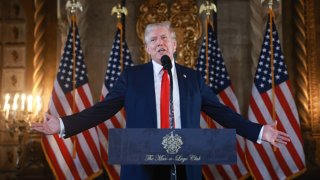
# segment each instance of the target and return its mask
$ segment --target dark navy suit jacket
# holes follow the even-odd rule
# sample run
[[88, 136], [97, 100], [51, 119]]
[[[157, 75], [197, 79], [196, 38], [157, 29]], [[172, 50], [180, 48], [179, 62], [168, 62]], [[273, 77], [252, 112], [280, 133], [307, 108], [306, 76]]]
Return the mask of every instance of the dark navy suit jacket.
[[[125, 70], [119, 78], [114, 86], [106, 97], [104, 101], [96, 104], [94, 106], [74, 115], [68, 116], [62, 118], [65, 128], [65, 137], [69, 137], [99, 124], [111, 117], [123, 107], [125, 108], [126, 116], [126, 128], [157, 128], [156, 103], [155, 96], [153, 66], [151, 62], [146, 64], [132, 67]], [[217, 97], [209, 87], [204, 82], [199, 73], [189, 68], [184, 67], [178, 64], [175, 64], [179, 87], [180, 101], [181, 128], [200, 128], [200, 112], [203, 111], [223, 126], [227, 128], [235, 128], [238, 134], [252, 141], [256, 142], [261, 129], [261, 125], [253, 123], [234, 112], [226, 106], [220, 103]], [[155, 174], [157, 166], [135, 165], [126, 166], [121, 167], [121, 179], [156, 179], [157, 174]], [[187, 179], [194, 180], [201, 179], [201, 166], [187, 165], [185, 169]]]

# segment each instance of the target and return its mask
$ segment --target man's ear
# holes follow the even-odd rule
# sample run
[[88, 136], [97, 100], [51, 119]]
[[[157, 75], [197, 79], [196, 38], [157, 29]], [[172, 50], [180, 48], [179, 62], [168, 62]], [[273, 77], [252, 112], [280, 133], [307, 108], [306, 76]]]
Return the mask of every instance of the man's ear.
[[149, 50], [150, 50], [148, 46], [145, 44], [145, 49], [148, 55], [149, 53], [150, 55]]
[[177, 46], [177, 42], [176, 39], [173, 43], [174, 48], [174, 52], [176, 52]]

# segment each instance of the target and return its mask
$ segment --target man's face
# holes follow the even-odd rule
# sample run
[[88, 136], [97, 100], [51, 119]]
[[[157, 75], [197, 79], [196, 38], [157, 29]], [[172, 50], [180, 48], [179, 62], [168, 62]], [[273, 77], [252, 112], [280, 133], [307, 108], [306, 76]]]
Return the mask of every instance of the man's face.
[[148, 38], [149, 36], [146, 49], [147, 52], [151, 57], [154, 60], [158, 63], [161, 64], [161, 58], [163, 55], [167, 55], [172, 59], [173, 59], [173, 55], [176, 50], [176, 40], [174, 39], [172, 39], [170, 32], [167, 28], [163, 27], [159, 27], [155, 28], [149, 33]]

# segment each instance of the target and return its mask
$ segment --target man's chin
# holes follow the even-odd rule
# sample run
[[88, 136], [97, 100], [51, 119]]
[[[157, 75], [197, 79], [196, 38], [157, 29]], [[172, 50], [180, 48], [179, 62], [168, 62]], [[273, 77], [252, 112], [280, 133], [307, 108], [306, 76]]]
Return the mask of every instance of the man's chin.
[[165, 55], [170, 56], [165, 52], [161, 53], [160, 52], [157, 56], [157, 58], [161, 59], [163, 55], [164, 56]]

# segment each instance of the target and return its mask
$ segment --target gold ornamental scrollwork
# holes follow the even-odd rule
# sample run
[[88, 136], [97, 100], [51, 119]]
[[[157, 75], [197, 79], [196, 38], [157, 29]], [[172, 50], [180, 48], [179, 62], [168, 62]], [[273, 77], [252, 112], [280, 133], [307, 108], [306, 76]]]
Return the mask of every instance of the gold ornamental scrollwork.
[[[197, 57], [197, 53], [196, 49], [198, 49], [197, 43], [202, 33], [202, 29], [201, 22], [198, 15], [198, 8], [195, 1], [191, 0], [177, 0], [171, 4], [169, 13], [168, 9], [169, 5], [162, 0], [150, 0], [140, 5], [140, 14], [136, 25], [136, 29], [138, 37], [141, 41], [143, 45], [144, 41], [144, 31], [147, 24], [165, 21], [170, 19], [172, 26], [175, 30], [177, 37], [178, 44], [176, 57], [176, 61], [180, 64], [190, 67], [194, 67]], [[144, 46], [140, 48], [141, 52], [140, 61], [142, 63], [147, 63], [150, 59], [147, 54]]]
[[155, 23], [164, 21], [168, 20], [168, 7], [166, 3], [165, 4], [163, 0], [149, 0], [141, 5], [139, 9], [140, 11], [140, 15], [137, 22], [136, 26], [136, 30], [138, 38], [139, 38], [143, 45], [140, 49], [141, 53], [140, 61], [141, 63], [145, 63], [149, 61], [150, 59], [148, 55], [145, 50], [144, 43], [144, 31], [147, 25], [151, 23]]
[[175, 29], [177, 36], [178, 45], [177, 48], [176, 60], [178, 63], [188, 67], [194, 67], [198, 56], [197, 51], [198, 48], [197, 43], [202, 33], [202, 27], [200, 19], [198, 15], [198, 7], [194, 1], [190, 0], [178, 0], [174, 3], [173, 3], [170, 9], [170, 15], [171, 15], [169, 20], [171, 21], [172, 25]]

